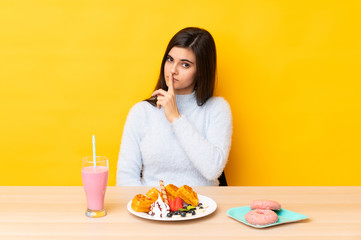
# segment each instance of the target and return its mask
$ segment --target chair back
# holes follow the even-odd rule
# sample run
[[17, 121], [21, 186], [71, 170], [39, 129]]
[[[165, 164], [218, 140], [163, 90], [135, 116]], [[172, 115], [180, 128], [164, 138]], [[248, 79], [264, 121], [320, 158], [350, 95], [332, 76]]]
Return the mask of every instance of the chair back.
[[224, 171], [223, 171], [219, 178], [218, 177], [219, 182], [219, 186], [228, 186], [226, 178]]

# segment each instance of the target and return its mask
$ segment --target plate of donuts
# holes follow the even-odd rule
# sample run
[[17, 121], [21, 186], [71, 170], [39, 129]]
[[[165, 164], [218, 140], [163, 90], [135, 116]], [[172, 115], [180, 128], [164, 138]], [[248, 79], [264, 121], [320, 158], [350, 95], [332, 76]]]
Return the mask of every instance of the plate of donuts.
[[266, 204], [271, 203], [273, 204], [278, 202], [272, 201], [254, 201], [248, 206], [238, 207], [229, 209], [227, 212], [228, 216], [249, 226], [257, 228], [262, 228], [269, 227], [286, 223], [301, 221], [301, 220], [308, 219], [308, 216], [282, 208], [279, 204], [275, 208], [270, 207]]

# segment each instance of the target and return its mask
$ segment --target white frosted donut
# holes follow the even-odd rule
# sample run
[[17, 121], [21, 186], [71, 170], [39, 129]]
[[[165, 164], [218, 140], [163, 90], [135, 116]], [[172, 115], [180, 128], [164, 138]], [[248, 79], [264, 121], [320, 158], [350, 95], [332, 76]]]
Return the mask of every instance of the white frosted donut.
[[255, 225], [266, 225], [274, 223], [278, 221], [278, 217], [276, 213], [275, 212], [271, 210], [255, 209], [256, 210], [252, 210], [247, 213], [246, 212], [245, 218], [248, 223]]
[[281, 204], [275, 201], [269, 200], [255, 200], [251, 202], [250, 207], [252, 209], [256, 209], [273, 210], [280, 210], [281, 208]]

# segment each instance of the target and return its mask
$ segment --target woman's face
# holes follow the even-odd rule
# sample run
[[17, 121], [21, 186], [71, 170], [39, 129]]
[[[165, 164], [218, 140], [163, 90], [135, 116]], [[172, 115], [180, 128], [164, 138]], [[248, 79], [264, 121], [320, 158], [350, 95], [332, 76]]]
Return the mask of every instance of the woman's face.
[[167, 57], [164, 67], [164, 76], [166, 80], [167, 86], [169, 86], [168, 82], [169, 80], [169, 75], [172, 74], [173, 76], [173, 82], [174, 90], [175, 94], [180, 95], [189, 94], [193, 92], [195, 84], [195, 79], [194, 81], [196, 70], [196, 59], [195, 55], [191, 49], [178, 47], [173, 47], [170, 51]]

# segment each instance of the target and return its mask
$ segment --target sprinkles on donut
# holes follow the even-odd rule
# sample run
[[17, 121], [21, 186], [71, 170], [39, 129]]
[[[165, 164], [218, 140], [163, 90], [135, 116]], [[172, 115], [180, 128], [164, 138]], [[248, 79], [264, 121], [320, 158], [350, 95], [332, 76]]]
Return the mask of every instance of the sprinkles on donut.
[[248, 223], [255, 225], [261, 226], [270, 224], [275, 223], [278, 221], [278, 217], [277, 213], [273, 212], [276, 211], [281, 210], [281, 206], [278, 202], [271, 200], [255, 200], [250, 203], [250, 207], [252, 210], [247, 213], [246, 212], [245, 218]]
[[256, 225], [266, 225], [274, 223], [278, 221], [278, 216], [274, 211], [270, 210], [259, 209], [255, 209], [248, 212], [245, 216], [246, 221], [251, 224]]
[[281, 204], [276, 201], [270, 200], [255, 200], [251, 202], [250, 207], [252, 209], [256, 209], [273, 210], [280, 210], [281, 208]]

